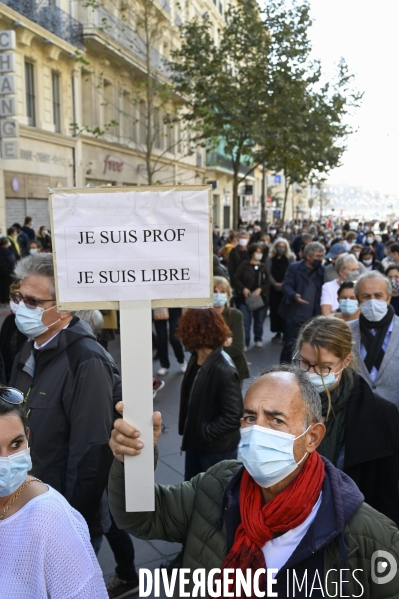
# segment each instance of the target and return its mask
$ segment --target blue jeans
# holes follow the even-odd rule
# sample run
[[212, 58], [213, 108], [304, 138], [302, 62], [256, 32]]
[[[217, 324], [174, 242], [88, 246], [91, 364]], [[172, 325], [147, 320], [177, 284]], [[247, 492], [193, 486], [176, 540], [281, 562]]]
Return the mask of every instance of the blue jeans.
[[265, 308], [263, 307], [253, 311], [250, 311], [245, 303], [242, 303], [237, 306], [243, 315], [245, 336], [245, 346], [249, 347], [250, 343], [252, 318], [254, 323], [253, 326], [254, 338], [255, 342], [262, 341], [264, 316]]
[[207, 470], [212, 466], [224, 460], [237, 459], [237, 447], [235, 449], [223, 452], [207, 452], [192, 450], [186, 450], [185, 455], [185, 472], [184, 479], [186, 482], [198, 474]]

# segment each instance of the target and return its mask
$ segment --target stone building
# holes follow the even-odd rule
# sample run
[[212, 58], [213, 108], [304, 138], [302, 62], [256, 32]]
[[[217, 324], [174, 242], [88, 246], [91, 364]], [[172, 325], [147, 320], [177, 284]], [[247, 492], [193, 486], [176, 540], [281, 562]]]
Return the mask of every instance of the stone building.
[[[182, 103], [182, 98], [170, 96], [162, 100], [156, 95], [150, 106], [146, 100], [146, 85], [150, 74], [159, 86], [168, 82], [168, 57], [179, 42], [178, 24], [207, 12], [210, 16], [216, 41], [224, 23], [228, 0], [154, 0], [149, 3], [156, 10], [151, 13], [155, 23], [147, 46], [141, 13], [143, 0], [100, 0], [96, 2], [60, 0], [3, 0], [0, 4], [0, 65], [3, 55], [12, 54], [12, 70], [1, 74], [13, 79], [14, 89], [0, 89], [0, 109], [4, 100], [14, 106], [14, 113], [5, 115], [16, 123], [13, 140], [2, 139], [2, 156], [0, 160], [0, 228], [4, 229], [27, 215], [34, 217], [34, 226], [49, 225], [47, 194], [49, 186], [144, 185], [150, 181], [169, 185], [214, 183], [214, 220], [220, 227], [229, 228], [232, 221], [232, 173], [219, 153], [206, 156], [203, 148], [191, 148], [188, 133], [173, 121], [174, 107]], [[252, 184], [252, 192], [242, 199], [242, 203], [257, 206], [261, 192], [259, 169], [245, 180], [244, 191]], [[11, 34], [11, 49], [1, 49], [1, 32]]]

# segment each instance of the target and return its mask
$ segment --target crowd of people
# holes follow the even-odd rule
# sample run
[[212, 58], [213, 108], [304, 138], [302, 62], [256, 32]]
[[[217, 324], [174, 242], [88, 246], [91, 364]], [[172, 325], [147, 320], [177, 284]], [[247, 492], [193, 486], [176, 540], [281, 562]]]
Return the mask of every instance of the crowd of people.
[[36, 235], [33, 225], [33, 217], [27, 216], [22, 227], [19, 223], [15, 223], [7, 229], [7, 235], [1, 236], [0, 230], [0, 304], [8, 304], [9, 300], [9, 290], [13, 281], [12, 277], [16, 264], [21, 258], [41, 252], [51, 252], [52, 248], [51, 235], [46, 226], [41, 226]]
[[[399, 576], [375, 581], [373, 554], [386, 551], [399, 566], [399, 371], [395, 364], [399, 349], [399, 231], [386, 227], [375, 235], [372, 223], [336, 226], [317, 223], [282, 227], [271, 224], [265, 233], [257, 223], [222, 236], [214, 229], [213, 307], [202, 309], [161, 308], [154, 312], [153, 342], [159, 361], [155, 376], [168, 377], [170, 343], [181, 371], [178, 431], [185, 456], [184, 482], [177, 485], [155, 485], [156, 512], [127, 513], [125, 504], [124, 455], [136, 456], [144, 449], [138, 431], [124, 420], [120, 372], [105, 343], [100, 343], [105, 316], [95, 310], [73, 312], [57, 310], [52, 255], [34, 235], [29, 241], [38, 247], [14, 262], [7, 281], [7, 302], [11, 308], [0, 332], [0, 352], [3, 358], [0, 393], [0, 538], [7, 551], [0, 554], [0, 595], [22, 599], [126, 597], [139, 591], [132, 536], [182, 543], [180, 555], [163, 565], [171, 576], [174, 568], [218, 570], [220, 581], [228, 580], [230, 592], [238, 581], [237, 569], [263, 570], [257, 582], [265, 592], [269, 570], [274, 569], [272, 590], [280, 597], [325, 597], [340, 585], [340, 596], [362, 596], [372, 599], [399, 598]], [[250, 384], [243, 397], [243, 384], [250, 376], [247, 357], [252, 340], [258, 356], [265, 350], [264, 329], [269, 315], [275, 363]], [[114, 579], [105, 586], [96, 557], [105, 535], [117, 561]], [[292, 572], [313, 581], [318, 574], [321, 588], [309, 596], [306, 585], [291, 595]], [[154, 412], [155, 462], [158, 455], [157, 441], [162, 431], [161, 414]], [[166, 381], [153, 377], [154, 396]]]

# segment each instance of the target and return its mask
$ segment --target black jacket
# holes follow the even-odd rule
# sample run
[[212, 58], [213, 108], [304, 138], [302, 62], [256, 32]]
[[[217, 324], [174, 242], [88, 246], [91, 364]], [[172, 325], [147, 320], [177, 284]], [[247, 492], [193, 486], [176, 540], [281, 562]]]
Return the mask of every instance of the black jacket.
[[113, 369], [105, 351], [97, 342], [89, 326], [75, 316], [68, 327], [63, 330], [42, 349], [38, 351], [35, 363], [32, 340], [27, 340], [16, 357], [11, 376], [10, 385], [22, 391], [27, 397], [26, 406], [30, 431], [30, 443], [35, 475], [61, 493], [86, 519], [92, 536], [103, 532], [98, 527], [98, 521], [101, 498], [106, 487], [112, 456], [108, 443], [113, 423], [113, 388], [115, 384]]
[[13, 253], [10, 249], [1, 246], [0, 251], [0, 277], [11, 277], [12, 272], [13, 273], [16, 262], [16, 259]]
[[265, 301], [267, 302], [270, 286], [270, 280], [266, 266], [263, 262], [260, 262], [258, 270], [256, 272], [248, 259], [240, 264], [236, 271], [232, 282], [235, 290], [238, 296], [237, 298], [240, 303], [245, 301], [242, 291], [245, 288], [252, 290], [253, 286], [256, 285], [256, 288], [261, 287], [261, 294]]
[[26, 342], [27, 338], [24, 334], [20, 332], [15, 323], [15, 315], [11, 312], [4, 320], [0, 332], [0, 352], [3, 356], [5, 368], [5, 384], [7, 384], [10, 379], [14, 360], [17, 354], [20, 350], [23, 344]]
[[21, 229], [21, 230], [18, 236], [18, 241], [20, 248], [21, 252], [21, 256], [24, 257], [29, 255], [29, 248], [28, 248], [30, 241], [30, 239], [26, 233]]
[[375, 396], [366, 382], [362, 377], [356, 374], [354, 388], [348, 404], [346, 421], [345, 442], [344, 472], [352, 478], [364, 495], [367, 503], [390, 518], [399, 526], [399, 411], [394, 403]]
[[179, 434], [183, 436], [181, 450], [188, 449], [209, 452], [220, 452], [232, 450], [237, 447], [240, 439], [239, 427], [243, 409], [243, 404], [239, 376], [232, 360], [220, 347], [213, 351], [200, 368], [189, 393], [187, 389], [187, 378], [197, 359], [197, 355], [194, 351], [191, 357], [182, 383], [179, 419]]
[[[296, 321], [294, 320], [302, 321], [303, 319], [297, 316], [301, 311], [301, 306], [295, 299], [296, 294], [300, 294], [304, 300], [313, 301], [314, 308], [311, 315], [303, 320], [307, 320], [314, 316], [320, 315], [320, 310], [321, 290], [324, 283], [324, 267], [320, 266], [317, 270], [312, 271], [306, 267], [304, 259], [300, 261], [290, 264], [285, 274], [282, 290], [283, 296], [278, 312], [283, 319]], [[310, 276], [316, 287], [316, 296], [307, 298], [307, 293], [309, 289]]]
[[237, 246], [230, 251], [228, 261], [228, 270], [231, 282], [233, 279], [236, 271], [239, 266], [244, 260], [248, 260], [248, 252], [246, 246], [244, 250], [240, 249], [242, 246]]

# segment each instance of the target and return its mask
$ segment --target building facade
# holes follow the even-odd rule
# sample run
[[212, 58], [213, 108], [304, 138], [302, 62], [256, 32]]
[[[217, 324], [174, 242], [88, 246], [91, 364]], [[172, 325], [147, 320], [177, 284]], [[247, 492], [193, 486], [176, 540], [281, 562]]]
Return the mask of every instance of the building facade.
[[[1, 122], [6, 118], [15, 122], [12, 139], [8, 139], [2, 130], [0, 169], [0, 227], [3, 231], [13, 223], [22, 221], [26, 215], [33, 216], [35, 228], [49, 224], [48, 188], [74, 186], [165, 184], [169, 185], [214, 183], [214, 220], [220, 227], [230, 228], [232, 224], [232, 173], [225, 159], [216, 153], [206, 156], [204, 149], [190, 147], [189, 133], [174, 119], [175, 109], [183, 100], [161, 91], [168, 82], [168, 59], [172, 50], [179, 44], [179, 24], [208, 12], [216, 41], [224, 23], [228, 0], [100, 0], [96, 2], [60, 0], [3, 0], [0, 4], [0, 65], [10, 59], [12, 70], [0, 72], [13, 87], [0, 90]], [[259, 205], [261, 193], [261, 169], [257, 169], [243, 182], [241, 202], [252, 209]], [[153, 95], [148, 102], [147, 88], [149, 80], [154, 81]], [[149, 10], [151, 25], [146, 31], [144, 10]], [[1, 39], [8, 43], [2, 48]]]

